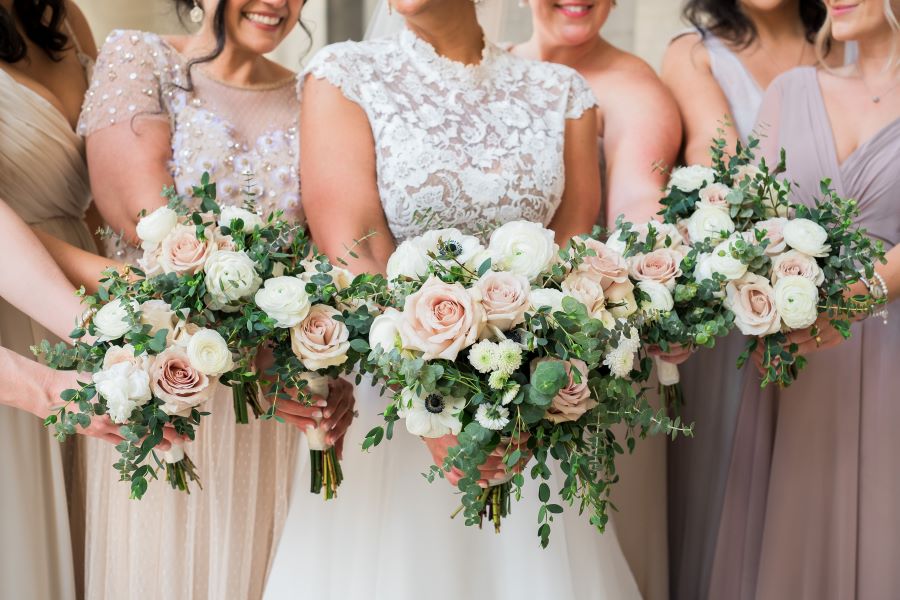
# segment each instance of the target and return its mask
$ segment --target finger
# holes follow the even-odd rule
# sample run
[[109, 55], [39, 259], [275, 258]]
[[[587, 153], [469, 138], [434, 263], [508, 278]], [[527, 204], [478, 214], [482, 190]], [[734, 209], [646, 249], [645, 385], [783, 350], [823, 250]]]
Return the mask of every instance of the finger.
[[327, 430], [333, 429], [336, 424], [352, 409], [352, 403], [348, 402], [343, 402], [336, 406], [330, 406], [323, 411], [324, 419], [323, 423], [324, 423]]
[[117, 445], [123, 441], [123, 437], [113, 434], [101, 434], [92, 436], [112, 444]]
[[334, 445], [335, 450], [338, 460], [342, 460], [343, 456], [344, 436], [340, 436], [336, 441]]
[[321, 396], [313, 395], [311, 398], [311, 406], [322, 408], [326, 408], [329, 404], [328, 400]]
[[280, 411], [276, 411], [276, 415], [280, 416], [287, 423], [303, 431], [304, 431], [308, 428], [314, 428], [318, 425], [314, 420], [293, 415], [288, 413], [284, 413]]
[[172, 446], [171, 442], [165, 439], [163, 439], [156, 445], [155, 449], [165, 452], [170, 450]]
[[276, 413], [284, 413], [308, 419], [320, 419], [323, 415], [321, 408], [310, 406], [296, 402], [289, 401], [287, 402], [280, 402], [277, 404]]
[[341, 420], [335, 424], [335, 426], [329, 433], [326, 438], [329, 444], [334, 444], [343, 438], [352, 422], [353, 417], [353, 413], [347, 412]]

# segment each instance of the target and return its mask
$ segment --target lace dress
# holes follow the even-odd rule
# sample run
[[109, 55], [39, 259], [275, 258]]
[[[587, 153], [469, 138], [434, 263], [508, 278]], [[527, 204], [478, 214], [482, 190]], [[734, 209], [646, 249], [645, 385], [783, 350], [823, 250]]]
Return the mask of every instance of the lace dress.
[[[600, 536], [575, 509], [556, 519], [549, 549], [541, 550], [536, 536], [537, 486], [530, 481], [498, 536], [488, 528], [480, 530], [448, 518], [460, 499], [446, 482], [427, 483], [420, 475], [432, 461], [424, 444], [399, 426], [393, 439], [364, 456], [358, 449], [366, 432], [380, 422], [385, 400], [365, 383], [357, 389], [358, 416], [347, 435], [343, 463], [345, 478], [337, 501], [326, 502], [302, 492], [307, 474], [298, 473], [289, 517], [266, 592], [269, 599], [297, 598], [299, 588], [309, 598], [369, 598], [394, 600], [480, 598], [640, 598], [638, 591], [612, 529]], [[432, 47], [406, 29], [389, 39], [335, 45], [320, 51], [307, 69], [314, 77], [324, 78], [365, 110], [374, 134], [379, 192], [388, 224], [397, 242], [433, 227], [454, 227], [477, 235], [504, 222], [521, 218], [548, 224], [559, 206], [564, 186], [563, 141], [566, 119], [577, 118], [596, 103], [587, 85], [574, 71], [562, 66], [523, 60], [487, 44], [479, 65], [468, 67], [439, 56]], [[561, 487], [562, 480], [556, 472], [550, 487]], [[308, 460], [300, 458], [304, 471]]]
[[[186, 450], [198, 466], [203, 488], [188, 495], [171, 489], [164, 481], [155, 481], [142, 501], [129, 500], [129, 484], [120, 482], [113, 467], [116, 451], [108, 445], [91, 457], [88, 474], [88, 528], [86, 594], [89, 598], [253, 599], [261, 595], [273, 545], [277, 540], [286, 511], [289, 477], [293, 470], [297, 431], [273, 421], [236, 425], [229, 390], [223, 386], [209, 407], [212, 412]], [[240, 203], [244, 172], [252, 171], [262, 210], [283, 209], [288, 216], [300, 221], [297, 126], [299, 101], [296, 77], [268, 87], [238, 88], [210, 79], [199, 65], [192, 70], [193, 90], [187, 91], [186, 59], [157, 34], [118, 30], [109, 36], [100, 54], [78, 128], [87, 137], [109, 126], [131, 127], [133, 119], [162, 119], [170, 124], [172, 153], [170, 167], [177, 191], [185, 195], [206, 170], [217, 182], [219, 203]]]

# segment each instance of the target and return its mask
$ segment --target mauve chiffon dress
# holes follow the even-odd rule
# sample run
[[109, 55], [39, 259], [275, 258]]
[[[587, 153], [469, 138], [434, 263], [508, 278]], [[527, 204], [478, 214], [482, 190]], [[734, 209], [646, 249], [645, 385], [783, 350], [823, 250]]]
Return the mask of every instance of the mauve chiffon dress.
[[[900, 512], [900, 437], [895, 430], [900, 420], [900, 324], [897, 301], [888, 306], [894, 314], [886, 324], [876, 316], [854, 325], [852, 338], [833, 348], [813, 353], [797, 382], [784, 391], [771, 386], [761, 391], [758, 376], [748, 377], [743, 391], [710, 586], [710, 598], [780, 600], [900, 599]], [[858, 200], [861, 213], [857, 222], [889, 250], [900, 241], [900, 171], [895, 164], [900, 152], [900, 119], [893, 120], [839, 164], [829, 119], [814, 67], [800, 67], [775, 79], [767, 92], [759, 118], [759, 128], [769, 132], [763, 143], [763, 155], [771, 161], [784, 146], [788, 158], [786, 178], [795, 182], [793, 201], [808, 204], [818, 195], [820, 179], [829, 178], [838, 194]]]

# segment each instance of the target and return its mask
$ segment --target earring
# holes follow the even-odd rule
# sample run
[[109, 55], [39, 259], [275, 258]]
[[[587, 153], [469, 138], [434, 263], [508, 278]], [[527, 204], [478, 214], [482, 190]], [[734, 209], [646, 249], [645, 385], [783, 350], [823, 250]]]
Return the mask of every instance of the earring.
[[194, 0], [194, 5], [189, 14], [190, 20], [194, 23], [201, 23], [203, 19], [204, 15], [204, 10], [199, 4], [198, 0]]

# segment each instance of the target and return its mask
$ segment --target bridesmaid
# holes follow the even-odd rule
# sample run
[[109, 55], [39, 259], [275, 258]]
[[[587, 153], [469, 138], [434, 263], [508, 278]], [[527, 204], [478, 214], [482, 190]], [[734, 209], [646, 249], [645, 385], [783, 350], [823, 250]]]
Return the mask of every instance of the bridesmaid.
[[[845, 342], [825, 320], [818, 321], [819, 336], [803, 331], [790, 336], [810, 361], [795, 384], [786, 390], [760, 389], [757, 377], [750, 378], [744, 390], [710, 587], [710, 597], [745, 599], [789, 598], [799, 600], [899, 598], [900, 517], [896, 509], [900, 496], [900, 442], [894, 428], [900, 417], [897, 395], [900, 383], [896, 361], [900, 348], [900, 322], [893, 314], [887, 323], [875, 316], [853, 326], [853, 337]], [[869, 282], [875, 288], [887, 287], [890, 311], [897, 312], [897, 291], [900, 287], [900, 205], [897, 201], [900, 173], [895, 164], [900, 151], [899, 0], [865, 0], [847, 5], [828, 0], [828, 19], [818, 38], [858, 43], [858, 63], [838, 69], [804, 67], [778, 77], [767, 91], [758, 121], [771, 126], [762, 153], [771, 161], [783, 146], [788, 158], [786, 178], [797, 183], [793, 200], [809, 204], [817, 194], [820, 179], [829, 178], [839, 195], [857, 199], [861, 212], [858, 222], [887, 248], [887, 264], [876, 267], [884, 282]]]
[[[154, 209], [164, 203], [159, 192], [168, 184], [185, 196], [206, 170], [218, 184], [218, 201], [226, 205], [241, 204], [246, 171], [253, 174], [261, 210], [283, 209], [287, 217], [303, 223], [298, 180], [298, 136], [299, 90], [296, 74], [265, 58], [298, 24], [303, 0], [181, 0], [175, 4], [191, 11], [192, 19], [202, 21], [198, 34], [170, 37], [135, 31], [113, 31], [102, 49], [78, 130], [86, 136], [92, 186], [99, 210], [114, 230], [133, 242], [138, 211]], [[277, 423], [259, 421], [236, 426], [230, 406], [230, 390], [222, 386], [217, 402], [222, 408], [211, 413], [190, 452], [203, 476], [203, 492], [187, 495], [156, 484], [140, 502], [129, 501], [127, 486], [115, 480], [113, 449], [103, 448], [92, 459], [88, 478], [88, 547], [87, 596], [93, 599], [146, 596], [156, 598], [260, 598], [274, 545], [278, 542], [287, 507], [298, 432]], [[326, 409], [280, 403], [280, 415], [301, 428], [311, 424], [315, 412], [323, 411], [338, 440], [352, 415], [352, 387], [346, 383], [335, 389], [335, 402]]]
[[[82, 140], [73, 131], [89, 78], [86, 71], [96, 53], [89, 26], [75, 4], [64, 0], [0, 0], [0, 195], [26, 223], [86, 250], [95, 247], [83, 219], [90, 200], [89, 187]], [[0, 479], [11, 484], [0, 487], [0, 593], [0, 597], [70, 599], [79, 595], [83, 538], [83, 477], [77, 451], [86, 439], [60, 446], [38, 420], [22, 412], [0, 406]], [[30, 346], [53, 334], [6, 302], [0, 300], [0, 345], [28, 357]]]
[[[681, 142], [681, 124], [679, 112], [671, 94], [649, 65], [636, 56], [616, 48], [601, 36], [600, 32], [615, 4], [614, 0], [601, 0], [591, 4], [561, 5], [555, 0], [529, 0], [534, 34], [526, 43], [510, 48], [511, 52], [523, 57], [560, 63], [576, 69], [588, 82], [598, 100], [597, 131], [605, 211], [600, 221], [611, 226], [619, 215], [638, 223], [654, 218], [659, 209], [660, 190], [665, 186], [667, 177], [659, 165], [675, 165]], [[669, 598], [666, 523], [666, 438], [659, 436], [642, 441], [633, 454], [622, 456], [618, 467], [621, 478], [612, 497], [619, 509], [613, 516], [619, 540], [643, 595], [646, 599]]]
[[[825, 9], [820, 0], [689, 0], [683, 14], [697, 29], [674, 39], [665, 56], [661, 75], [678, 102], [685, 130], [684, 157], [688, 164], [709, 164], [709, 145], [720, 128], [730, 148], [739, 140], [746, 142], [756, 120], [763, 91], [776, 76], [792, 67], [816, 63], [814, 36], [825, 20]], [[727, 471], [744, 374], [734, 367], [746, 341], [737, 331], [710, 350], [704, 349], [680, 368], [686, 403], [681, 412], [686, 421], [695, 423], [695, 438], [677, 440], [669, 446], [668, 460], [669, 546], [671, 594], [674, 599], [692, 600], [707, 598], [707, 586], [721, 510]], [[843, 45], [839, 44], [824, 58], [827, 64], [840, 65]]]

